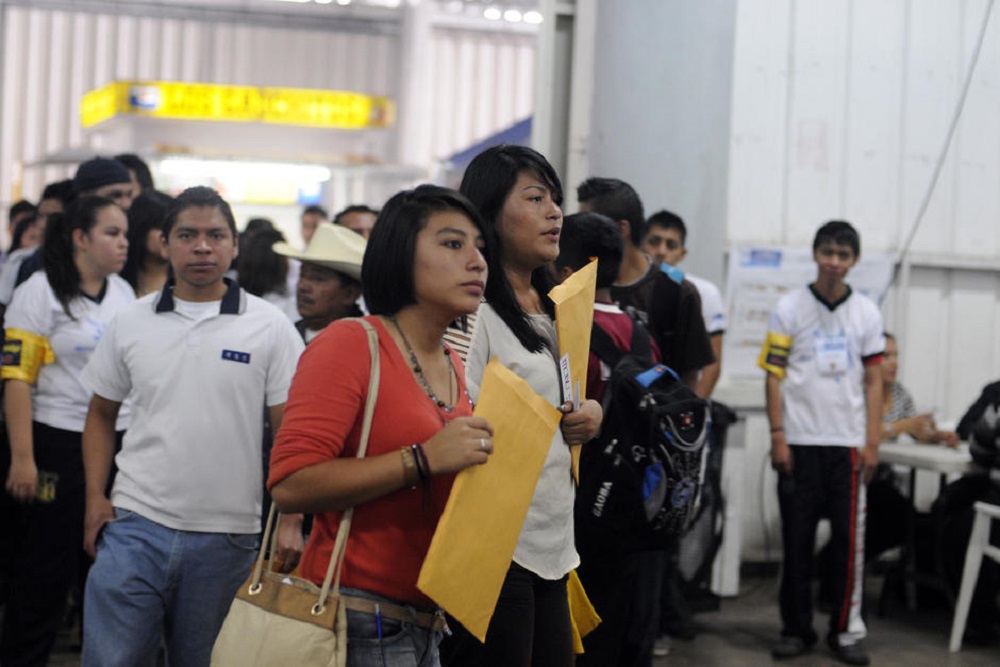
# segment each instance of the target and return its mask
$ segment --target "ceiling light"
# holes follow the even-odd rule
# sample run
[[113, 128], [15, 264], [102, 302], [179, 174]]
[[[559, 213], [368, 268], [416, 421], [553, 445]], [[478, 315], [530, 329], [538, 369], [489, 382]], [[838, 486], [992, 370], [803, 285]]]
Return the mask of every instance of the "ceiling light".
[[337, 4], [341, 6], [346, 6], [351, 4], [352, 0], [337, 0]]
[[325, 182], [331, 179], [331, 170], [327, 167], [316, 165], [258, 162], [243, 162], [223, 160], [208, 160], [178, 157], [167, 157], [160, 162], [160, 169], [164, 174], [184, 176], [211, 176], [223, 179], [229, 178], [242, 180], [253, 179], [289, 180], [299, 182]]
[[313, 1], [317, 4], [324, 5], [329, 4], [334, 0], [315, 0]]
[[544, 19], [543, 15], [537, 11], [532, 10], [524, 13], [523, 18], [523, 22], [531, 24], [541, 24]]
[[493, 7], [489, 7], [484, 10], [483, 17], [489, 20], [498, 20], [502, 18], [502, 12], [497, 8]]
[[522, 18], [522, 15], [520, 11], [515, 9], [509, 9], [503, 12], [503, 16], [504, 20], [514, 23], [521, 22]]

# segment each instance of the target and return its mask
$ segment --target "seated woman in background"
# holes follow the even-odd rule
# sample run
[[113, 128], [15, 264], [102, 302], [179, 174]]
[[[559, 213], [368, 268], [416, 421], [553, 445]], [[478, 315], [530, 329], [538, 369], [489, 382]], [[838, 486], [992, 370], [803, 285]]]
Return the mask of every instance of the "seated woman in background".
[[896, 380], [898, 368], [898, 349], [896, 340], [893, 334], [885, 332], [885, 352], [882, 364], [883, 390], [883, 440], [893, 440], [901, 434], [906, 433], [918, 442], [931, 443], [941, 443], [951, 447], [956, 447], [958, 443], [958, 436], [955, 432], [938, 430], [931, 414], [917, 414], [913, 400], [908, 391]]
[[[885, 332], [885, 352], [882, 363], [883, 391], [883, 440], [893, 441], [901, 434], [907, 434], [918, 442], [932, 444], [941, 443], [950, 447], [957, 447], [958, 437], [955, 432], [939, 430], [930, 414], [918, 414], [913, 400], [908, 391], [896, 380], [898, 368], [898, 346], [893, 334]], [[889, 464], [880, 464], [867, 490], [868, 515], [865, 552], [866, 560], [872, 560], [885, 551], [902, 544], [905, 537], [905, 523], [900, 519], [911, 510], [911, 503], [900, 491], [896, 475]]]

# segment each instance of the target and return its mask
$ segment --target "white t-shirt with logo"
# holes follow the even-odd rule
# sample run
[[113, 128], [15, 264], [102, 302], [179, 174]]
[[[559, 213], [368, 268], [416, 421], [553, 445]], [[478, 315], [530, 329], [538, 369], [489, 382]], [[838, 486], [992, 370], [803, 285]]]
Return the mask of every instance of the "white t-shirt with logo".
[[[69, 317], [56, 297], [43, 271], [38, 271], [17, 288], [5, 316], [4, 325], [7, 329], [20, 329], [48, 339], [55, 357], [55, 362], [41, 366], [32, 393], [32, 419], [55, 428], [82, 433], [92, 393], [82, 380], [82, 372], [114, 316], [135, 301], [134, 292], [127, 282], [117, 275], [108, 276], [101, 302], [82, 296], [75, 297], [69, 304], [74, 318]], [[116, 426], [118, 430], [127, 429], [129, 418], [128, 406], [122, 406]]]

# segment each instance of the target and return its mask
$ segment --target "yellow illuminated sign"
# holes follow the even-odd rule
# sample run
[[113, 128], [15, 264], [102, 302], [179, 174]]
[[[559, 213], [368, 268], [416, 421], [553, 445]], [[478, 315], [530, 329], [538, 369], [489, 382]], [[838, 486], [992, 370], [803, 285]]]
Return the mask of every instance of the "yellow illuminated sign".
[[91, 127], [120, 114], [137, 115], [160, 118], [240, 122], [261, 122], [274, 124], [346, 129], [378, 128], [391, 126], [395, 119], [395, 107], [392, 99], [344, 91], [238, 86], [192, 83], [141, 81], [117, 81], [85, 94], [81, 102], [81, 125]]

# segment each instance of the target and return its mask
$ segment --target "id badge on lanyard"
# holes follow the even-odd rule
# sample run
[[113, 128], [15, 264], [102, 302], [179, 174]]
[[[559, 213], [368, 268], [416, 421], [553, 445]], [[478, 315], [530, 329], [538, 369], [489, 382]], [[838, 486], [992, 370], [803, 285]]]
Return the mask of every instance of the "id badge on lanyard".
[[846, 373], [849, 365], [848, 340], [846, 335], [834, 335], [826, 334], [815, 342], [815, 357], [819, 372], [823, 375], [836, 376]]

